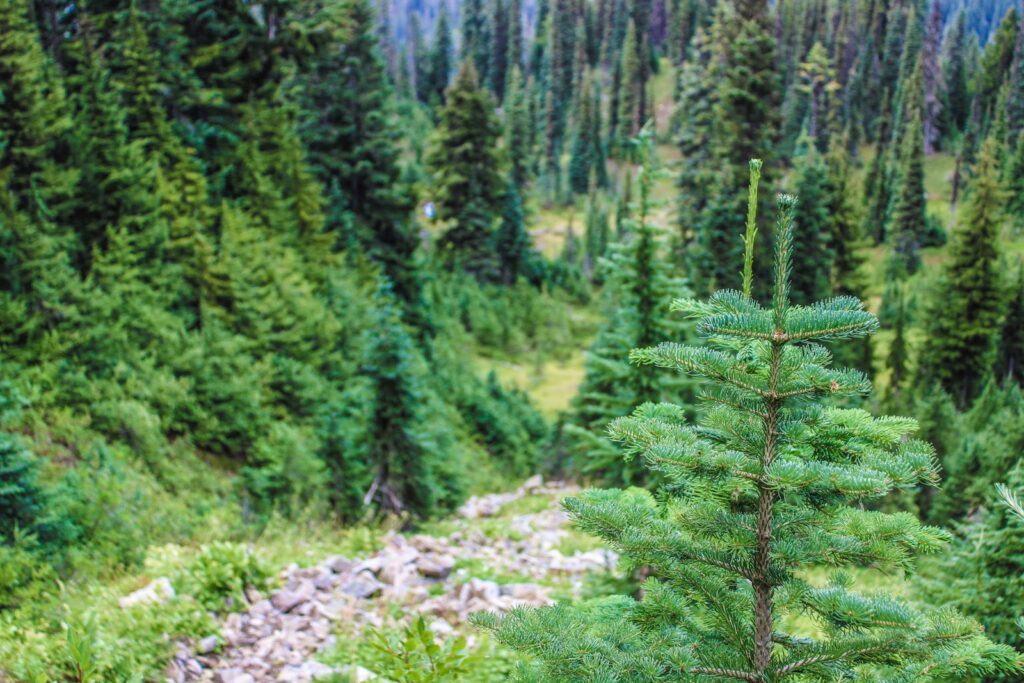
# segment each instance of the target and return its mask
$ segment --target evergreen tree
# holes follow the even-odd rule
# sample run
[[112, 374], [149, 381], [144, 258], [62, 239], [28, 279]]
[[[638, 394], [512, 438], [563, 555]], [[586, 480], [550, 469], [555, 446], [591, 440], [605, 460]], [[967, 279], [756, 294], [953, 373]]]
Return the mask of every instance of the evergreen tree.
[[491, 54], [489, 60], [490, 65], [489, 76], [492, 91], [499, 103], [504, 101], [506, 83], [508, 78], [509, 60], [509, 32], [511, 28], [509, 22], [509, 12], [503, 0], [494, 0], [492, 7], [492, 16], [491, 20], [492, 38], [490, 46]]
[[491, 97], [479, 87], [475, 68], [471, 62], [465, 61], [446, 94], [446, 100], [427, 161], [434, 180], [439, 219], [451, 222], [440, 242], [449, 262], [482, 278], [494, 276], [495, 262], [491, 235], [494, 216], [499, 210], [505, 187], [502, 171], [501, 155], [497, 146], [500, 130]]
[[[924, 148], [923, 129], [920, 110], [916, 107], [908, 107], [909, 122], [900, 153], [900, 164], [894, 197], [891, 220], [888, 224], [887, 232], [895, 252], [903, 259], [906, 269], [912, 274], [920, 265], [919, 249], [926, 230], [926, 197], [924, 187], [924, 171], [923, 164]], [[915, 77], [911, 82], [919, 84], [920, 80]], [[918, 78], [921, 71], [916, 71]]]
[[574, 138], [571, 151], [568, 175], [571, 189], [575, 194], [586, 194], [589, 190], [592, 176], [598, 163], [604, 163], [600, 157], [599, 140], [594, 139], [596, 107], [600, 102], [595, 102], [591, 92], [591, 79], [587, 78], [584, 82], [579, 98], [578, 112], [576, 117]]
[[[632, 360], [640, 366], [657, 366], [710, 380], [709, 407], [696, 428], [685, 423], [682, 408], [668, 404], [647, 404], [611, 425], [610, 436], [672, 484], [655, 496], [643, 491], [593, 490], [565, 500], [564, 506], [578, 527], [605, 540], [633, 566], [648, 567], [641, 599], [623, 597], [477, 618], [504, 643], [530, 653], [538, 663], [526, 680], [678, 680], [680, 676], [756, 681], [854, 679], [865, 664], [890, 679], [923, 681], [993, 671], [1011, 672], [1019, 665], [1013, 649], [988, 642], [979, 625], [948, 610], [922, 610], [888, 596], [854, 594], [849, 576], [839, 571], [826, 583], [807, 581], [806, 570], [815, 567], [910, 568], [916, 557], [939, 551], [948, 535], [910, 516], [865, 509], [863, 502], [938, 479], [931, 446], [904, 436], [916, 428], [913, 419], [873, 417], [865, 411], [828, 407], [826, 399], [868, 392], [870, 385], [860, 373], [829, 367], [829, 355], [816, 342], [871, 333], [878, 323], [856, 300], [845, 298], [803, 307], [789, 304], [794, 199], [782, 198], [772, 305], [766, 308], [737, 291], [718, 292], [710, 301], [677, 300], [675, 309], [693, 317], [711, 347], [691, 347], [671, 341], [632, 352]], [[823, 627], [816, 638], [788, 634], [786, 616], [794, 612], [814, 614]]]
[[1016, 281], [1012, 287], [1011, 294], [1002, 329], [1002, 333], [999, 338], [996, 368], [996, 377], [1003, 382], [1016, 382], [1024, 387], [1024, 264], [1018, 264], [1018, 271]]
[[627, 414], [640, 404], [651, 401], [683, 399], [681, 382], [655, 372], [650, 368], [633, 366], [628, 363], [629, 349], [665, 337], [679, 338], [683, 328], [671, 317], [667, 305], [670, 298], [685, 290], [683, 283], [672, 275], [673, 267], [664, 257], [664, 244], [656, 227], [650, 224], [650, 213], [653, 207], [651, 192], [656, 175], [653, 165], [653, 143], [646, 129], [637, 142], [642, 161], [638, 180], [639, 194], [634, 217], [627, 220], [625, 241], [611, 247], [608, 261], [598, 267], [605, 281], [607, 320], [587, 354], [584, 379], [574, 404], [571, 422], [565, 427], [571, 457], [577, 468], [608, 481], [623, 484], [639, 483], [644, 473], [633, 464], [622, 461], [620, 451], [600, 434], [611, 420]]
[[618, 101], [616, 147], [620, 148], [631, 138], [638, 133], [645, 121], [640, 119], [643, 110], [642, 103], [645, 97], [645, 84], [642, 79], [643, 69], [642, 56], [639, 51], [638, 43], [639, 39], [636, 27], [630, 20], [622, 49], [620, 70], [621, 76], [621, 83]]
[[829, 202], [828, 166], [811, 140], [805, 138], [806, 152], [796, 161], [797, 173], [796, 187], [800, 202], [796, 210], [794, 229], [794, 260], [806, 266], [794, 271], [791, 283], [791, 298], [795, 304], [806, 305], [831, 296], [831, 283], [834, 258], [832, 226]]
[[968, 82], [969, 75], [966, 60], [967, 45], [966, 12], [961, 10], [951, 28], [947, 31], [943, 47], [946, 57], [944, 68], [944, 81], [946, 88], [946, 102], [943, 107], [948, 119], [950, 132], [962, 131], [967, 123], [970, 110], [970, 98]]
[[503, 135], [512, 170], [512, 176], [517, 187], [525, 189], [530, 181], [533, 155], [530, 114], [527, 89], [518, 65], [513, 65], [509, 77], [504, 108], [504, 130]]
[[941, 10], [938, 0], [933, 0], [927, 19], [925, 34], [921, 55], [923, 90], [923, 116], [924, 150], [926, 155], [931, 155], [937, 150], [940, 136], [940, 118], [942, 111], [943, 74], [940, 63], [940, 52], [943, 28]]
[[982, 148], [963, 221], [950, 249], [950, 259], [933, 297], [927, 321], [925, 342], [920, 355], [917, 382], [920, 387], [936, 381], [951, 394], [959, 407], [964, 409], [981, 389], [991, 370], [1003, 304], [1002, 284], [999, 269], [997, 241], [1001, 224], [1002, 193], [995, 158], [995, 143], [990, 139]]
[[895, 304], [895, 315], [893, 323], [893, 336], [886, 359], [886, 368], [889, 372], [885, 398], [886, 409], [892, 410], [904, 408], [903, 393], [904, 386], [909, 375], [908, 370], [908, 352], [906, 336], [906, 309], [902, 287], [898, 292]]
[[349, 32], [343, 49], [333, 50], [315, 64], [306, 78], [304, 90], [310, 114], [301, 131], [312, 168], [323, 187], [327, 188], [326, 229], [331, 245], [336, 249], [353, 249], [380, 264], [400, 300], [411, 310], [419, 305], [420, 291], [414, 256], [420, 241], [412, 218], [413, 200], [401, 179], [399, 131], [391, 119], [391, 97], [387, 74], [378, 49], [373, 13], [368, 0], [354, 0], [344, 5], [344, 15], [337, 19]]
[[31, 533], [45, 512], [46, 496], [38, 480], [38, 462], [30, 453], [20, 438], [14, 433], [0, 433], [0, 543], [12, 544], [17, 534]]
[[427, 95], [427, 102], [434, 106], [439, 106], [444, 103], [445, 93], [449, 82], [454, 56], [454, 51], [445, 3], [441, 3], [435, 26], [435, 33], [430, 56], [429, 66], [427, 70], [429, 77], [429, 84], [426, 89]]
[[483, 0], [468, 0], [460, 6], [461, 29], [461, 61], [472, 60], [481, 83], [489, 83], [491, 52], [489, 46], [492, 30]]
[[[426, 365], [401, 321], [399, 310], [388, 302], [389, 293], [381, 293], [373, 325], [366, 329], [358, 379], [348, 393], [349, 406], [340, 413], [355, 423], [340, 432], [345, 447], [336, 450], [335, 455], [345, 459], [331, 465], [338, 490], [357, 490], [362, 505], [388, 512], [410, 512], [421, 517], [452, 506], [465, 484], [446, 463], [451, 447], [450, 434], [439, 420], [438, 398], [428, 390]], [[355, 489], [355, 482], [346, 479], [353, 474], [368, 486]]]
[[497, 255], [502, 282], [507, 285], [513, 285], [520, 275], [525, 275], [530, 253], [531, 242], [525, 227], [525, 218], [521, 199], [515, 179], [510, 176], [505, 195], [500, 224], [495, 235], [494, 251]]

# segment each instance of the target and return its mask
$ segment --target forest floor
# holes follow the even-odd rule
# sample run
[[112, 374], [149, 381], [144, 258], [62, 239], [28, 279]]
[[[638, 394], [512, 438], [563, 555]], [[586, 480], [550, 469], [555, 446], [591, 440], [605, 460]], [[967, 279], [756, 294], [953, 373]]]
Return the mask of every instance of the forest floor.
[[265, 594], [250, 590], [245, 610], [231, 613], [219, 620], [219, 633], [180, 642], [166, 672], [168, 680], [249, 683], [266, 681], [369, 680], [378, 674], [385, 681], [389, 659], [370, 644], [376, 638], [400, 632], [419, 616], [439, 639], [463, 634], [474, 666], [465, 680], [478, 682], [504, 680], [514, 662], [468, 621], [470, 615], [481, 610], [504, 612], [517, 605], [541, 606], [557, 599], [578, 599], [612, 576], [617, 559], [613, 552], [600, 549], [594, 540], [570, 528], [557, 502], [576, 488], [560, 482], [544, 483], [536, 476], [512, 492], [473, 497], [452, 518], [435, 522], [411, 534], [389, 532], [379, 539], [379, 549], [356, 558], [328, 552], [287, 565], [279, 572], [277, 586]]

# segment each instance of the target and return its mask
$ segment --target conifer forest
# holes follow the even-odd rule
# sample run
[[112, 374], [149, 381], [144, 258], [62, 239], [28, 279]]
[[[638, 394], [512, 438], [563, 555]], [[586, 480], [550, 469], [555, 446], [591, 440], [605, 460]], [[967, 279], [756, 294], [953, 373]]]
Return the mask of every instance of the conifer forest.
[[1024, 5], [1006, 0], [0, 0], [0, 683], [365, 683], [781, 683], [1021, 682], [1024, 674]]

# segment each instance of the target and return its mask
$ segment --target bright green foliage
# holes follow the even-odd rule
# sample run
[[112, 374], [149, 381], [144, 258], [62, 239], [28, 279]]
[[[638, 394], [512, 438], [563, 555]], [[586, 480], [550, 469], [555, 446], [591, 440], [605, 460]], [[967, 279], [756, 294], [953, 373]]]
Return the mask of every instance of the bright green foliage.
[[248, 604], [245, 590], [250, 587], [262, 592], [271, 586], [273, 574], [246, 545], [224, 542], [217, 542], [202, 547], [197, 554], [174, 580], [176, 591], [194, 597], [205, 609], [215, 612], [244, 610]]
[[372, 646], [385, 655], [386, 661], [383, 669], [378, 669], [379, 673], [395, 683], [448, 683], [460, 680], [460, 675], [466, 673], [465, 661], [468, 656], [466, 639], [462, 637], [449, 640], [440, 645], [435, 642], [435, 635], [421, 615], [400, 633], [389, 634], [382, 631], [375, 631]]
[[[911, 569], [917, 556], [938, 552], [948, 536], [940, 530], [923, 526], [911, 514], [874, 511], [861, 505], [891, 493], [938, 480], [933, 449], [912, 437], [915, 421], [828, 406], [827, 399], [868, 392], [871, 384], [858, 372], [830, 367], [830, 356], [820, 342], [869, 334], [878, 323], [854, 298], [829, 299], [804, 308], [789, 301], [792, 246], [794, 198], [782, 197], [772, 303], [767, 308], [735, 291], [720, 291], [705, 302], [687, 299], [675, 301], [674, 309], [695, 319], [707, 346], [693, 347], [671, 342], [633, 351], [633, 362], [705, 378], [707, 407], [697, 427], [686, 424], [679, 406], [649, 403], [611, 425], [610, 436], [673, 485], [655, 497], [644, 491], [594, 490], [565, 500], [565, 507], [579, 527], [603, 539], [624, 557], [627, 567], [647, 566], [643, 598], [615, 597], [576, 607], [566, 604], [539, 610], [516, 610], [502, 620], [492, 615], [479, 620], [503, 642], [532, 655], [538, 663], [531, 681], [673, 681], [689, 677], [752, 681], [853, 681], [873, 670], [889, 681], [926, 681], [1015, 668], [1017, 653], [986, 640], [979, 625], [947, 609], [922, 610], [885, 595], [854, 593], [850, 577], [839, 570], [825, 583], [807, 579], [808, 570], [862, 567], [895, 571]], [[796, 613], [813, 620], [816, 636], [789, 633], [787, 617]]]
[[990, 140], [984, 146], [977, 164], [962, 224], [956, 233], [950, 251], [950, 260], [934, 293], [927, 320], [927, 336], [921, 352], [917, 381], [920, 387], [938, 381], [952, 396], [962, 410], [979, 393], [991, 370], [1003, 307], [1003, 289], [997, 243], [1002, 222], [1001, 212], [1004, 195], [1000, 185], [994, 143]]
[[398, 145], [399, 131], [391, 119], [390, 89], [384, 64], [379, 53], [374, 14], [368, 0], [353, 0], [342, 5], [343, 14], [336, 19], [349, 33], [344, 49], [331, 52], [311, 70], [305, 90], [312, 119], [304, 126], [303, 135], [313, 168], [320, 182], [327, 190], [329, 223], [325, 226], [335, 247], [353, 249], [379, 263], [401, 301], [414, 310], [420, 299], [414, 256], [419, 240], [412, 218], [413, 200], [402, 183]]
[[1012, 284], [1011, 295], [1003, 324], [1002, 333], [999, 337], [995, 375], [998, 380], [1008, 382], [1016, 382], [1024, 387], [1024, 264], [1018, 264], [1016, 281]]
[[[913, 273], [919, 268], [921, 240], [926, 231], [926, 197], [924, 187], [924, 141], [920, 107], [908, 107], [907, 112], [910, 117], [900, 153], [891, 218], [888, 224], [887, 235], [895, 251], [903, 261], [908, 272]], [[916, 77], [910, 82], [920, 85], [919, 70]]]
[[[924, 597], [933, 603], [950, 605], [981, 622], [991, 639], [1020, 648], [1024, 644], [1024, 633], [1021, 629], [1020, 615], [1024, 615], [1024, 590], [1020, 578], [1024, 570], [1024, 524], [1020, 518], [998, 500], [990, 488], [983, 506], [971, 520], [958, 525], [956, 539], [949, 555], [924, 567], [921, 589]], [[1019, 487], [1024, 478], [1019, 466], [1007, 475], [1013, 486]]]
[[586, 376], [574, 401], [571, 422], [566, 428], [571, 456], [580, 470], [600, 476], [611, 483], [628, 484], [641, 482], [644, 472], [635, 463], [623, 462], [619, 450], [601, 434], [613, 419], [629, 414], [639, 404], [683, 399], [681, 382], [651, 368], [631, 365], [628, 361], [629, 350], [666, 338], [681, 339], [684, 328], [669, 314], [668, 301], [686, 291], [684, 283], [673, 275], [673, 268], [665, 258], [665, 244], [649, 217], [653, 204], [650, 192], [656, 177], [650, 134], [645, 132], [638, 141], [643, 163], [637, 183], [640, 191], [634, 217], [625, 222], [627, 234], [623, 242], [612, 245], [607, 262], [599, 266], [605, 282], [607, 319], [587, 355], [585, 364]]
[[483, 278], [493, 277], [495, 262], [492, 241], [493, 218], [499, 209], [505, 186], [502, 170], [502, 159], [497, 143], [501, 131], [490, 95], [479, 87], [475, 67], [467, 60], [462, 65], [449, 90], [427, 161], [434, 178], [439, 219], [451, 222], [439, 244], [448, 263]]

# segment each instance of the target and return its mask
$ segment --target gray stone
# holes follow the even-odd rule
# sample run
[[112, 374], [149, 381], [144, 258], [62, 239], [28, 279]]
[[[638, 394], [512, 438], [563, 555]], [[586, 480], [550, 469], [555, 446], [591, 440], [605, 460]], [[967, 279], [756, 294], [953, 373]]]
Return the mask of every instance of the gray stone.
[[196, 654], [205, 655], [214, 651], [220, 643], [220, 638], [216, 635], [212, 635], [199, 640], [195, 649]]
[[425, 577], [437, 579], [445, 579], [450, 575], [455, 565], [455, 559], [449, 555], [431, 554], [422, 556], [417, 560], [416, 567], [419, 573]]
[[296, 607], [310, 600], [315, 592], [315, 589], [311, 581], [306, 580], [301, 582], [295, 590], [282, 589], [274, 594], [271, 598], [271, 603], [275, 609], [283, 613], [287, 613]]
[[354, 566], [354, 562], [340, 555], [335, 555], [326, 559], [322, 564], [333, 573], [339, 574], [347, 572]]
[[345, 594], [361, 599], [367, 599], [375, 596], [381, 593], [383, 585], [367, 572], [364, 572], [357, 575], [343, 585], [341, 591]]

